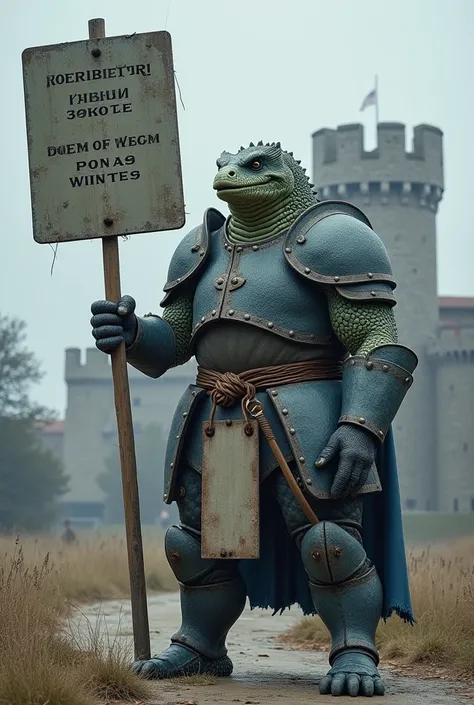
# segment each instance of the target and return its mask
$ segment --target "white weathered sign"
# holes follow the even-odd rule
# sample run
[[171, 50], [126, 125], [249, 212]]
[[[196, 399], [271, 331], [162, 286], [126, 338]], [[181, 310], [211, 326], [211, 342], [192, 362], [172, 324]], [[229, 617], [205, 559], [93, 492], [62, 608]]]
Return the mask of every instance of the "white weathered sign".
[[127, 36], [112, 37], [25, 49], [23, 53], [23, 65], [34, 238], [38, 243], [50, 243], [182, 228], [185, 221], [171, 39], [166, 31]]

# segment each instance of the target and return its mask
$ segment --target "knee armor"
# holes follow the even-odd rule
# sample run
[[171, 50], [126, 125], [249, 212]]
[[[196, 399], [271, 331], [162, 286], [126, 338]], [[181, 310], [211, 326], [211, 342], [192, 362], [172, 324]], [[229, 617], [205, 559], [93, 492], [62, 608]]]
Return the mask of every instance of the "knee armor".
[[182, 622], [180, 629], [171, 639], [172, 643], [181, 644], [211, 659], [221, 658], [226, 655], [225, 641], [228, 631], [243, 611], [246, 599], [246, 590], [235, 561], [228, 561], [201, 558], [201, 545], [198, 537], [178, 526], [173, 526], [168, 529], [165, 539], [165, 547], [167, 558], [180, 585]]
[[340, 526], [328, 521], [323, 521], [311, 528], [305, 536], [301, 544], [302, 558], [310, 580], [310, 586], [316, 610], [330, 631], [332, 638], [332, 647], [330, 655], [330, 664], [343, 651], [360, 651], [369, 654], [378, 665], [379, 658], [375, 645], [375, 633], [381, 615], [382, 599], [382, 587], [375, 569], [371, 564], [361, 543]]

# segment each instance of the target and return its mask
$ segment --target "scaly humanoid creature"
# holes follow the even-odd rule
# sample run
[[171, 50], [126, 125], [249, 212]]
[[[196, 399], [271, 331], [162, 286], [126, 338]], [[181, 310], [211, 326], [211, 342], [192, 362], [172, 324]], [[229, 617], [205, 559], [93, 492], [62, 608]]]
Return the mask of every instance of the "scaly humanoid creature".
[[[384, 693], [374, 636], [379, 621], [395, 612], [408, 623], [413, 621], [407, 574], [396, 464], [390, 424], [413, 380], [417, 359], [410, 349], [398, 343], [393, 308], [395, 283], [386, 249], [359, 208], [341, 201], [318, 201], [299, 162], [277, 144], [259, 144], [220, 155], [213, 188], [230, 209], [228, 220], [215, 209], [206, 210], [203, 223], [183, 238], [171, 260], [161, 316], [136, 317], [134, 299], [125, 295], [119, 303], [95, 301], [91, 322], [97, 347], [108, 354], [125, 340], [128, 363], [155, 379], [195, 355], [199, 366], [198, 380], [183, 395], [173, 420], [166, 459], [164, 500], [178, 503], [181, 525], [169, 527], [165, 540], [167, 556], [181, 587], [182, 624], [164, 653], [133, 665], [136, 671], [149, 678], [167, 678], [200, 672], [229, 676], [233, 668], [225, 646], [228, 631], [241, 615], [247, 596], [251, 607], [273, 608], [276, 613], [298, 603], [306, 614], [319, 614], [331, 633], [330, 671], [319, 683], [321, 694], [380, 695]], [[260, 556], [256, 561], [201, 558], [201, 487], [203, 428], [211, 437], [216, 421], [236, 422], [246, 416], [254, 399], [259, 401], [280, 449], [319, 523], [310, 522], [260, 430], [259, 437], [260, 519]], [[239, 473], [238, 457], [228, 459]]]

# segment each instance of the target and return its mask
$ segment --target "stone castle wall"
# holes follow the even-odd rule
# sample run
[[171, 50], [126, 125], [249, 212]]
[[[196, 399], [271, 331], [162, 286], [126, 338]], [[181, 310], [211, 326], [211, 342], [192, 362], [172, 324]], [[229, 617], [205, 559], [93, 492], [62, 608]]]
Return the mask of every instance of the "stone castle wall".
[[[85, 363], [81, 363], [81, 352], [78, 348], [66, 350], [65, 379], [68, 386], [64, 439], [64, 460], [67, 471], [71, 477], [70, 490], [64, 502], [101, 502], [103, 497], [95, 479], [105, 468], [105, 459], [117, 445], [115, 408], [114, 403], [110, 358], [95, 348], [88, 348]], [[136, 435], [147, 426], [156, 422], [167, 435], [175, 408], [186, 387], [195, 380], [196, 363], [191, 361], [185, 365], [171, 370], [162, 378], [156, 381], [128, 366], [134, 428]], [[157, 471], [162, 476], [164, 459], [157, 457]], [[161, 494], [157, 498], [161, 503]]]

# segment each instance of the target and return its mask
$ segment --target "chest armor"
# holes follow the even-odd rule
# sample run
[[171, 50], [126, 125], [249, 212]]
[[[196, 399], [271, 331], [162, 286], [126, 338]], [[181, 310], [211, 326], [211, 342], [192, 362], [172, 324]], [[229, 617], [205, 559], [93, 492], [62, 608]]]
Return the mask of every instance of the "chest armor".
[[194, 294], [193, 313], [193, 342], [218, 320], [234, 321], [270, 331], [279, 336], [296, 342], [329, 346], [335, 339], [330, 321], [326, 295], [321, 286], [304, 279], [290, 267], [284, 253], [285, 243], [285, 234], [261, 245], [234, 245], [227, 240], [224, 226], [212, 234], [206, 264], [201, 270]]

